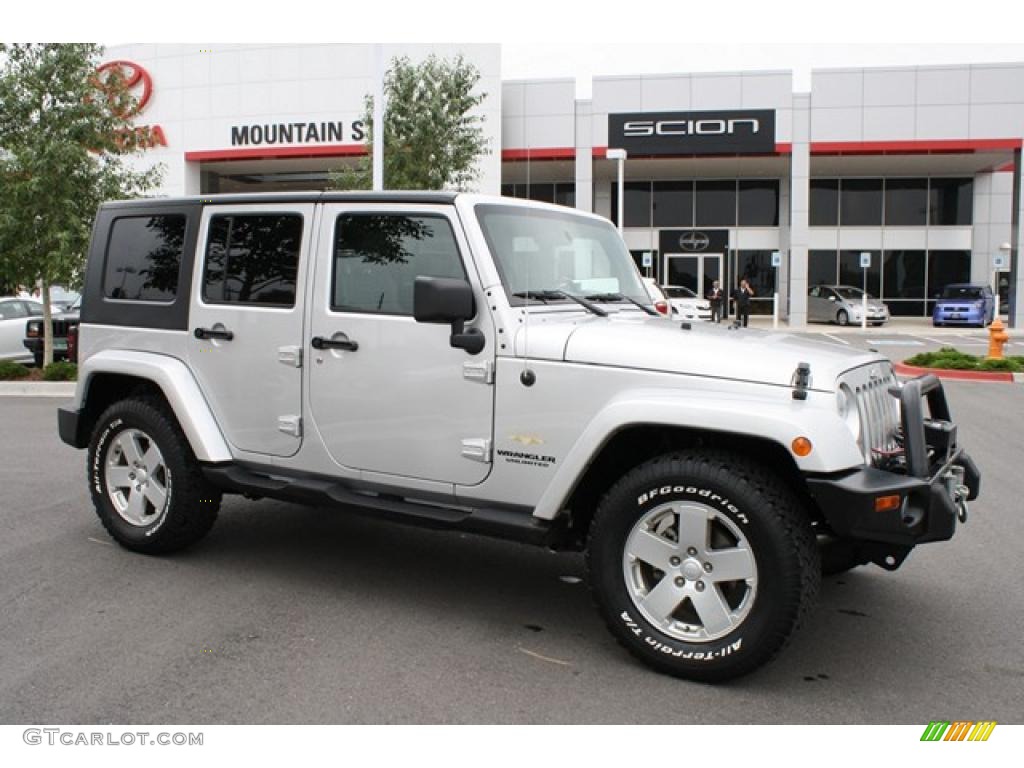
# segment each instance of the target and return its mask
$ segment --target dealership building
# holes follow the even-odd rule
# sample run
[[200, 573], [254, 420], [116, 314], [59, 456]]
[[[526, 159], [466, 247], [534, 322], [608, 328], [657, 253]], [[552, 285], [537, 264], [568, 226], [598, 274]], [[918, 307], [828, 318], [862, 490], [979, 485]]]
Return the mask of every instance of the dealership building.
[[[806, 324], [808, 290], [819, 284], [864, 284], [899, 316], [928, 316], [936, 295], [951, 282], [995, 283], [1016, 327], [1024, 325], [1024, 302], [1014, 301], [1024, 287], [1017, 261], [1021, 230], [1021, 148], [1024, 135], [1024, 63], [887, 68], [814, 70], [809, 91], [795, 92], [792, 72], [764, 71], [595, 77], [589, 99], [579, 99], [574, 79], [502, 80], [498, 45], [386, 45], [383, 57], [463, 56], [478, 67], [483, 100], [478, 110], [491, 152], [479, 161], [477, 191], [554, 202], [619, 219], [619, 170], [625, 175], [621, 202], [623, 235], [641, 270], [665, 284], [685, 285], [701, 293], [717, 278], [728, 288], [747, 278], [758, 297], [754, 311], [771, 312], [771, 295], [779, 293], [781, 314], [793, 327]], [[133, 161], [142, 166], [161, 163], [165, 170], [161, 194], [191, 194], [324, 188], [329, 172], [364, 154], [363, 99], [374, 87], [375, 46], [374, 45], [126, 45], [107, 49], [107, 62], [117, 62], [143, 102], [135, 123], [148, 130], [151, 148]]]

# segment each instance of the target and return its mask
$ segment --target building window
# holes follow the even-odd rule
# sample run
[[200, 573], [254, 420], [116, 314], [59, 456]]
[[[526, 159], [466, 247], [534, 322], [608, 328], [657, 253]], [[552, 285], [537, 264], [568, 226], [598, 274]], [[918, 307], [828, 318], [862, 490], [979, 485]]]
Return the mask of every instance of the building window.
[[732, 287], [737, 288], [741, 280], [746, 279], [755, 293], [751, 309], [751, 314], [771, 314], [771, 302], [775, 291], [776, 269], [771, 266], [771, 250], [740, 250], [736, 252], [736, 269]]
[[[940, 296], [946, 286], [952, 284], [970, 282], [971, 252], [955, 250], [933, 250], [928, 253], [928, 278], [927, 287], [929, 299], [934, 299]], [[929, 312], [934, 302], [929, 301]]]
[[811, 250], [808, 254], [808, 286], [823, 285], [837, 285], [838, 274], [837, 263], [837, 252], [833, 250]]
[[839, 181], [835, 179], [826, 179], [810, 181], [809, 222], [810, 226], [837, 226], [839, 222], [838, 216], [839, 212]]
[[210, 220], [202, 293], [204, 302], [219, 304], [243, 304], [285, 307], [292, 307], [295, 303], [296, 278], [302, 238], [303, 217], [295, 214], [272, 214], [268, 215], [217, 215]]
[[973, 183], [971, 179], [944, 179], [932, 178], [930, 182], [928, 199], [929, 215], [929, 223], [933, 226], [964, 226], [972, 224], [973, 216]]
[[572, 208], [575, 207], [575, 183], [558, 183], [554, 185], [554, 202], [559, 205]]
[[681, 228], [688, 228], [693, 226], [693, 181], [659, 181], [653, 183], [653, 223], [654, 227]]
[[[865, 251], [857, 250], [841, 250], [839, 257], [839, 284], [862, 288], [864, 284], [864, 271], [860, 266], [860, 255]], [[867, 271], [867, 292], [875, 297], [879, 297], [881, 293], [881, 260], [879, 251], [868, 251], [871, 255], [871, 265]]]
[[924, 314], [925, 304], [926, 252], [921, 250], [894, 250], [885, 252], [883, 258], [883, 297], [893, 315], [902, 316], [920, 316]]
[[[651, 227], [651, 182], [646, 182], [625, 182], [624, 187], [625, 196], [624, 205], [624, 227]], [[613, 182], [611, 200], [611, 219], [613, 223], [618, 224], [618, 184]]]
[[408, 315], [412, 315], [414, 284], [416, 276], [427, 276], [466, 279], [452, 228], [448, 220], [440, 216], [408, 216], [393, 214], [343, 214], [337, 218], [335, 234], [333, 285], [331, 304], [332, 311]]
[[754, 226], [771, 227], [778, 226], [779, 220], [779, 180], [741, 180], [738, 184], [738, 220], [739, 226]]
[[925, 226], [927, 222], [928, 200], [927, 179], [886, 179], [885, 184], [884, 202], [885, 208], [885, 226]]
[[726, 226], [736, 226], [736, 181], [697, 181], [696, 186], [696, 226], [701, 227]]
[[171, 302], [176, 298], [180, 265], [184, 248], [186, 217], [182, 214], [118, 218], [113, 223], [107, 249], [104, 277], [104, 296], [113, 299], [153, 302]]
[[882, 222], [883, 199], [881, 179], [842, 179], [840, 191], [840, 225], [845, 227], [850, 226], [880, 226]]

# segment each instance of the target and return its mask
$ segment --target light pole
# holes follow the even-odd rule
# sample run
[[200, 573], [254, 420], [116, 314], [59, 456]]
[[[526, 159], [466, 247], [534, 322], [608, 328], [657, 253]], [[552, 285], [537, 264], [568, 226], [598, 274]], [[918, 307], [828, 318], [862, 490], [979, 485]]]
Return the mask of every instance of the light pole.
[[385, 71], [383, 45], [377, 43], [374, 47], [374, 85], [373, 120], [372, 177], [373, 191], [378, 192], [384, 190], [383, 167], [384, 143], [384, 120], [385, 106], [384, 83]]
[[618, 148], [610, 148], [606, 150], [606, 158], [612, 160], [618, 161], [618, 184], [617, 219], [618, 228], [621, 236], [623, 232], [624, 220], [624, 165], [627, 158], [627, 150]]

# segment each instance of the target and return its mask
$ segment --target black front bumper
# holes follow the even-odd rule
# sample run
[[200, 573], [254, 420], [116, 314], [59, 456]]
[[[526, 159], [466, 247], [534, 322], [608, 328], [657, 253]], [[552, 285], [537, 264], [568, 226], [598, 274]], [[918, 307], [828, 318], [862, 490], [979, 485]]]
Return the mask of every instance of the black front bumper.
[[[976, 499], [980, 492], [980, 472], [968, 454], [956, 444], [956, 427], [952, 423], [940, 380], [931, 374], [910, 381], [890, 392], [900, 399], [903, 457], [899, 472], [868, 466], [832, 475], [807, 477], [807, 486], [832, 534], [844, 538], [908, 548], [921, 543], [951, 539], [955, 531], [958, 513], [951, 486], [960, 483], [967, 488], [966, 500]], [[882, 497], [899, 495], [899, 505], [876, 512], [876, 501]], [[929, 414], [925, 418], [923, 401], [927, 402]]]

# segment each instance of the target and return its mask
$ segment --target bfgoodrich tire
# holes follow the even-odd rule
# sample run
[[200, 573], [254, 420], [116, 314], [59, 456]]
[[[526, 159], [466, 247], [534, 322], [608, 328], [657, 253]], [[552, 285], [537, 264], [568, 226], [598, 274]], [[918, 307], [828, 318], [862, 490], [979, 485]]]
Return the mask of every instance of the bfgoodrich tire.
[[766, 469], [742, 457], [720, 451], [666, 454], [641, 465], [622, 478], [601, 501], [592, 524], [587, 553], [588, 576], [594, 599], [611, 632], [632, 654], [658, 670], [690, 680], [716, 682], [747, 674], [772, 659], [784, 646], [815, 600], [821, 573], [814, 533], [798, 499]]
[[222, 495], [206, 481], [187, 441], [176, 422], [156, 400], [141, 398], [121, 401], [108, 408], [97, 422], [90, 440], [88, 466], [90, 489], [96, 511], [107, 532], [121, 545], [131, 550], [149, 554], [164, 554], [182, 549], [201, 539], [215, 522]]

